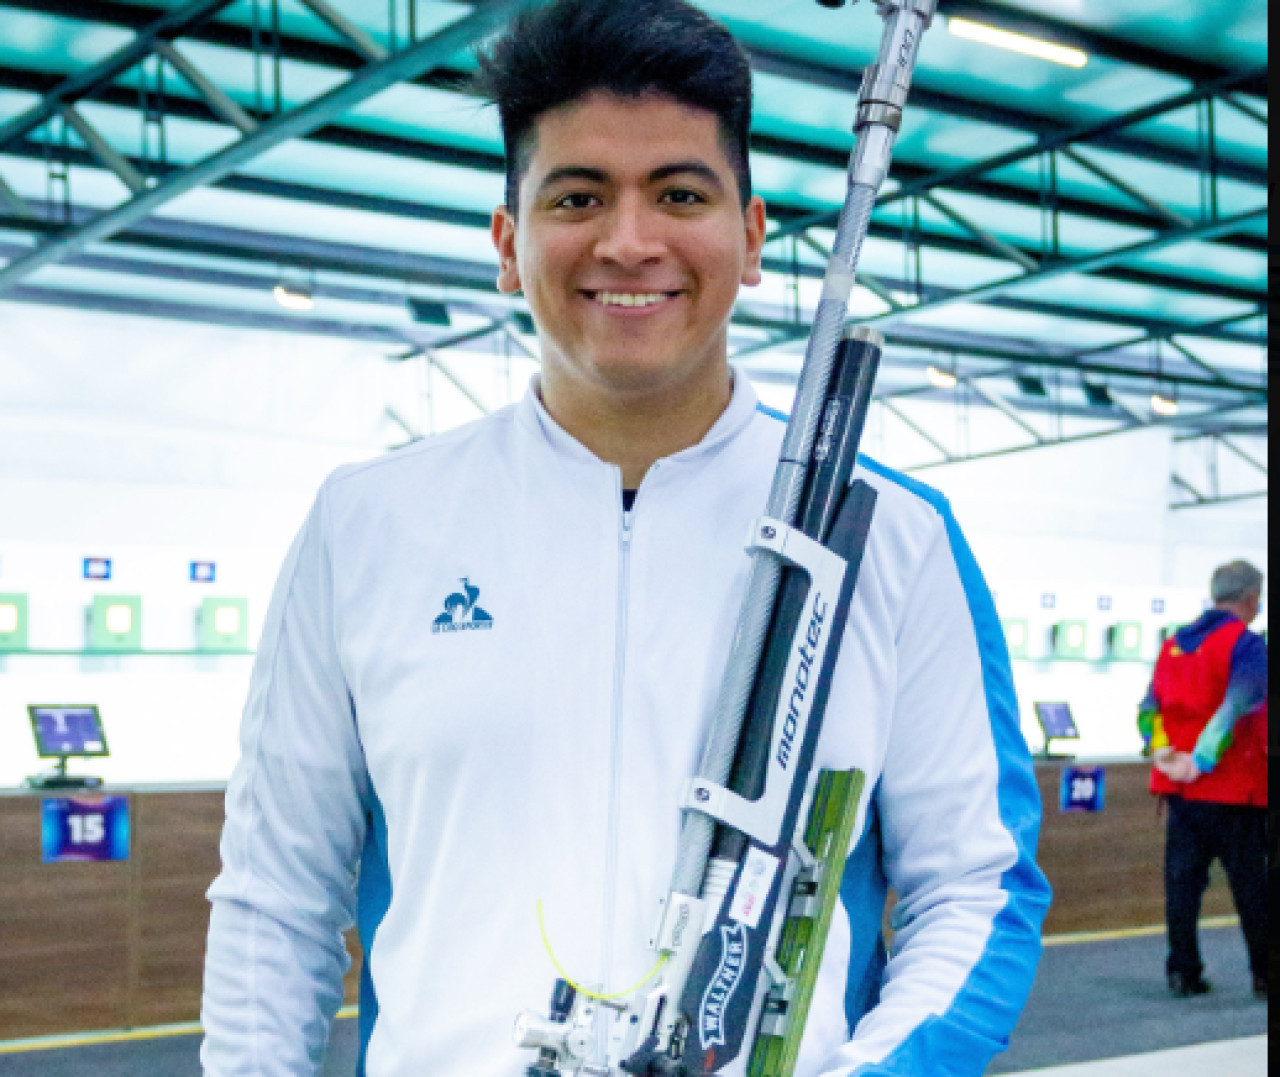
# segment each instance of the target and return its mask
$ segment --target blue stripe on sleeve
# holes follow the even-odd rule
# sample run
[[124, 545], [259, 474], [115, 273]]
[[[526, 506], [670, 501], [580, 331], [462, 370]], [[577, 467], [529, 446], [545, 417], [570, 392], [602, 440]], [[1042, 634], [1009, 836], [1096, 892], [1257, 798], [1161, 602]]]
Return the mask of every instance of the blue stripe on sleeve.
[[771, 418], [784, 423], [789, 423], [789, 416], [778, 410], [767, 406], [762, 403], [757, 403], [757, 410], [761, 413]]
[[931, 505], [943, 519], [973, 621], [998, 768], [998, 799], [1000, 818], [1017, 847], [1018, 860], [1000, 879], [1008, 901], [994, 920], [987, 945], [945, 1014], [927, 1017], [882, 1063], [858, 1068], [857, 1077], [979, 1077], [997, 1051], [1003, 1050], [1029, 993], [1041, 950], [1040, 930], [1050, 899], [1049, 886], [1033, 859], [1039, 835], [1040, 802], [1031, 763], [1021, 731], [1006, 642], [997, 612], [980, 570], [945, 498], [940, 493], [862, 456], [858, 461], [868, 470], [908, 490]]
[[370, 956], [377, 930], [391, 902], [391, 881], [387, 852], [387, 836], [385, 816], [380, 802], [374, 793], [369, 815], [369, 822], [365, 845], [361, 858], [357, 892], [357, 921], [363, 956], [359, 994], [359, 1052], [355, 1077], [365, 1077], [368, 1046], [379, 1012], [379, 1006], [371, 974]]
[[844, 1000], [845, 1016], [850, 1035], [864, 1016], [877, 1004], [887, 961], [883, 932], [883, 912], [888, 890], [882, 864], [882, 844], [874, 793], [867, 805], [863, 834], [848, 857], [840, 887], [840, 897], [849, 921], [849, 955]]

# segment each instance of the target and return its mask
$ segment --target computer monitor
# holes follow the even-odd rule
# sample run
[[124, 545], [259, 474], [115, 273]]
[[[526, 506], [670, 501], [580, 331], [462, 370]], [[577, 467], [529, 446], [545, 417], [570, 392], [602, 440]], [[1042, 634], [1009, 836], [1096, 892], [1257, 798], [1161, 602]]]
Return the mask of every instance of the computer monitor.
[[1067, 758], [1071, 756], [1055, 756], [1050, 753], [1051, 741], [1063, 739], [1079, 739], [1079, 734], [1069, 704], [1062, 702], [1036, 702], [1034, 709], [1044, 737], [1044, 758]]
[[106, 757], [109, 752], [98, 706], [90, 704], [68, 705], [28, 705], [38, 758], [59, 760], [55, 770], [27, 779], [29, 785], [41, 788], [98, 786], [102, 779], [68, 775], [66, 767], [68, 758]]

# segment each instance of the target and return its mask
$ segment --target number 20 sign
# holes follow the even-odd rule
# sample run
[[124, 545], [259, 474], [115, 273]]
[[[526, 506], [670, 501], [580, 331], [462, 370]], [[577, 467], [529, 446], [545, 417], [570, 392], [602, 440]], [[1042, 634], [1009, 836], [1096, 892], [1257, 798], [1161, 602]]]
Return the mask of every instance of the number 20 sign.
[[42, 808], [42, 859], [44, 863], [127, 860], [129, 855], [130, 837], [128, 798], [121, 796], [44, 798]]
[[1102, 766], [1069, 766], [1063, 768], [1061, 794], [1061, 812], [1100, 812], [1104, 810], [1105, 802], [1105, 772]]

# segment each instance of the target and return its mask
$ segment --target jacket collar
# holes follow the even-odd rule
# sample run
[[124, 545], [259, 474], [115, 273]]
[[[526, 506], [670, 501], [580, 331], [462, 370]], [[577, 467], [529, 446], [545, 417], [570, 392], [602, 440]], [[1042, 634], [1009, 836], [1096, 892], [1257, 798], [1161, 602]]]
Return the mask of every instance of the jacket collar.
[[1191, 654], [1198, 651], [1208, 637], [1225, 625], [1238, 620], [1234, 615], [1225, 610], [1212, 608], [1203, 613], [1196, 621], [1178, 630], [1175, 635], [1176, 645], [1185, 653]]
[[[691, 462], [718, 450], [747, 428], [758, 409], [758, 398], [748, 377], [732, 365], [733, 392], [729, 405], [701, 441], [667, 458], [672, 461]], [[516, 421], [523, 431], [559, 455], [589, 463], [602, 464], [598, 457], [565, 430], [550, 416], [542, 402], [540, 376], [535, 375], [524, 397], [516, 406]]]

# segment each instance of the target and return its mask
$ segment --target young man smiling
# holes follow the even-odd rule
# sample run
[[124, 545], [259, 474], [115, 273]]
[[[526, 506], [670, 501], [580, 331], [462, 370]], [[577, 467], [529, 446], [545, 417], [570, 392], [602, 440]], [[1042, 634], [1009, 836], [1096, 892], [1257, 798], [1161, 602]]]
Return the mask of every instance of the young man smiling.
[[[743, 535], [763, 507], [784, 430], [727, 362], [727, 326], [739, 287], [758, 283], [766, 219], [747, 166], [751, 71], [728, 32], [681, 0], [561, 0], [520, 20], [482, 61], [483, 86], [499, 104], [508, 156], [507, 201], [493, 217], [501, 290], [525, 293], [541, 339], [542, 371], [522, 403], [466, 428], [331, 477], [280, 573], [244, 718], [242, 759], [229, 789], [222, 873], [213, 887], [202, 1058], [209, 1077], [316, 1074], [341, 995], [342, 931], [356, 918], [364, 951], [360, 1072], [375, 1077], [518, 1077], [529, 1061], [510, 1044], [513, 1016], [543, 1003], [556, 973], [539, 927], [573, 979], [623, 991], [653, 965], [644, 943], [674, 863], [681, 786], [694, 769], [746, 580]], [[942, 498], [868, 461], [859, 471], [880, 497], [815, 763], [864, 770], [869, 782], [797, 1074], [977, 1076], [1004, 1043], [1029, 989], [1048, 892], [1033, 859], [1039, 812], [997, 618], [981, 577]], [[432, 630], [459, 581], [489, 615], [482, 632]], [[886, 955], [880, 931], [888, 884], [896, 891], [894, 953]]]
[[732, 380], [726, 359], [728, 322], [741, 285], [758, 285], [765, 230], [764, 202], [746, 192], [730, 163], [717, 114], [652, 91], [628, 97], [597, 88], [540, 116], [527, 145], [511, 149], [522, 166], [522, 178], [494, 218], [493, 233], [501, 264], [498, 286], [504, 292], [524, 291], [534, 314], [543, 354], [541, 401], [553, 419], [596, 455], [621, 467], [624, 489], [635, 491], [654, 461], [698, 443], [725, 410], [732, 394]]

